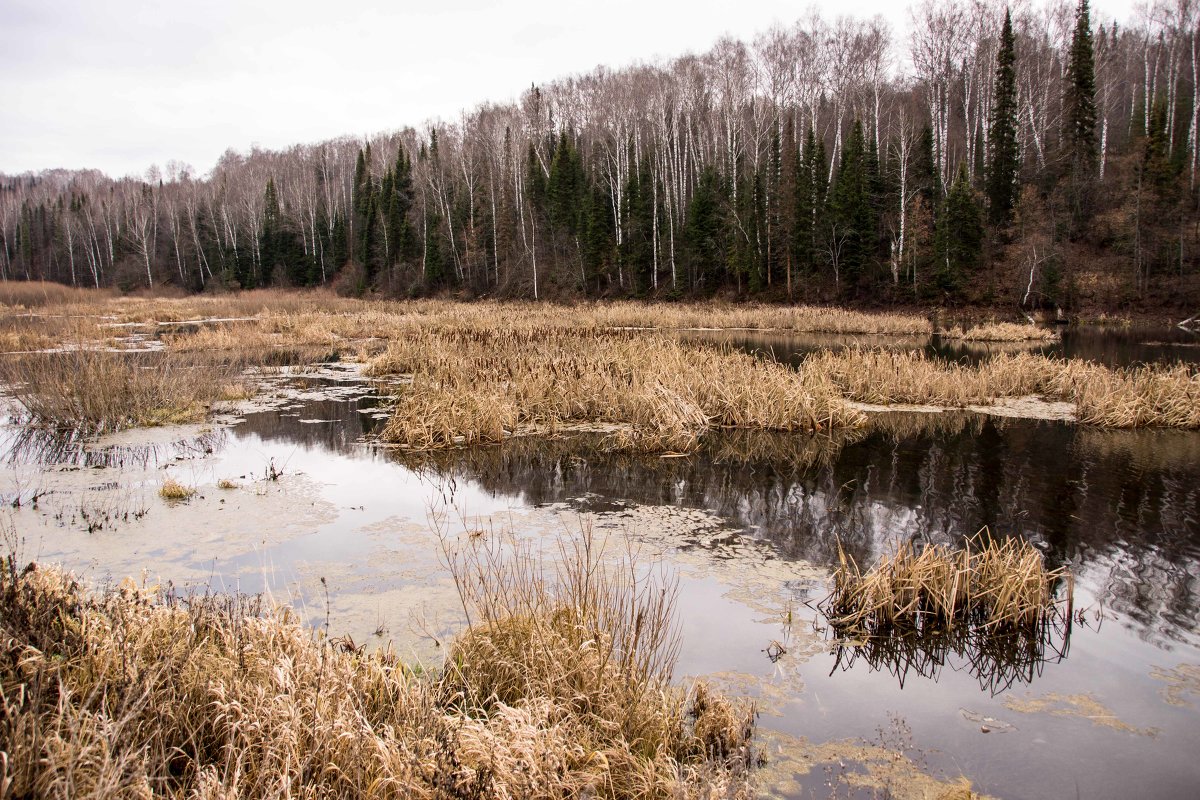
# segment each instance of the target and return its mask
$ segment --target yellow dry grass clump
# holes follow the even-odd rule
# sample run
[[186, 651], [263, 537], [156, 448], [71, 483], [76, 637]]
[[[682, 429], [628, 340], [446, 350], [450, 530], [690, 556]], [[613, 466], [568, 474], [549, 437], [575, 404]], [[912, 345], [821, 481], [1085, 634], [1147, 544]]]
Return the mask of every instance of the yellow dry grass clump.
[[993, 322], [964, 328], [959, 326], [942, 331], [940, 335], [946, 338], [957, 339], [965, 341], [994, 342], [1047, 342], [1056, 340], [1060, 337], [1057, 332], [1049, 328], [1027, 323], [1027, 324], [1005, 322], [997, 323]]
[[861, 425], [862, 415], [847, 408], [829, 381], [813, 378], [802, 382], [787, 366], [733, 350], [682, 343], [670, 337], [639, 333], [604, 332], [511, 324], [501, 329], [445, 329], [393, 341], [388, 350], [368, 366], [370, 375], [412, 374], [412, 385], [404, 389], [382, 434], [384, 440], [419, 449], [500, 441], [516, 432], [553, 431], [565, 425], [592, 424], [619, 426], [617, 437], [624, 448], [647, 450], [691, 450], [704, 432], [714, 427], [810, 431]]
[[840, 352], [825, 351], [809, 357], [801, 370], [807, 375], [815, 374], [832, 381], [845, 396], [856, 401], [881, 404], [925, 404], [951, 406], [989, 404], [999, 399], [1034, 395], [1076, 403], [1078, 421], [1108, 427], [1152, 426], [1200, 429], [1200, 373], [1192, 366], [1143, 366], [1118, 370], [1086, 361], [1057, 359], [1028, 353], [1001, 354], [976, 365], [939, 361], [920, 351], [910, 352], [876, 349], [851, 349]]
[[159, 489], [159, 493], [162, 498], [169, 501], [177, 501], [186, 500], [195, 495], [197, 490], [193, 487], [188, 486], [172, 478], [168, 478]]
[[918, 551], [909, 543], [902, 544], [865, 574], [854, 560], [839, 549], [839, 565], [834, 574], [834, 590], [824, 603], [829, 620], [840, 633], [852, 635], [885, 634], [899, 630], [946, 630], [963, 623], [990, 632], [1036, 631], [1056, 609], [1055, 587], [1065, 581], [1069, 617], [1073, 582], [1066, 568], [1046, 569], [1042, 553], [1024, 539], [995, 540], [983, 532], [965, 542], [961, 549], [932, 544]]
[[388, 651], [367, 652], [346, 639], [328, 639], [306, 626], [288, 609], [230, 596], [179, 598], [128, 580], [117, 589], [95, 597], [62, 572], [0, 558], [0, 786], [5, 797], [90, 798], [504, 798], [632, 798], [747, 797], [752, 713], [699, 685], [688, 691], [667, 684], [675, 646], [662, 587], [628, 580], [629, 565], [608, 570], [594, 559], [543, 581], [528, 564], [513, 571], [491, 560], [481, 573], [458, 561], [460, 581], [483, 580], [472, 595], [473, 625], [453, 647], [444, 672], [430, 673], [408, 669]]

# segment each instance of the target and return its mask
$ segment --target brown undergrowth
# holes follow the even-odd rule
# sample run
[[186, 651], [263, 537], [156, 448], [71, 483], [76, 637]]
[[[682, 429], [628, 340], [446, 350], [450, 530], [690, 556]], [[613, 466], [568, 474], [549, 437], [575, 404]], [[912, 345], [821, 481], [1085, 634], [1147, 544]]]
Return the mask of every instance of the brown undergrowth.
[[958, 326], [939, 332], [942, 337], [967, 341], [990, 342], [1048, 342], [1057, 340], [1060, 336], [1055, 330], [1033, 324], [1025, 324], [1004, 322], [998, 323], [993, 322], [967, 327]]
[[605, 564], [592, 549], [563, 550], [574, 561], [545, 574], [527, 557], [473, 542], [487, 554], [468, 552], [452, 562], [473, 623], [451, 648], [444, 671], [424, 672], [404, 666], [389, 650], [369, 652], [347, 639], [330, 639], [304, 625], [290, 609], [242, 597], [217, 596], [184, 598], [130, 581], [97, 596], [60, 571], [0, 559], [0, 796], [60, 798], [515, 798], [601, 797], [606, 798], [748, 797], [752, 713], [699, 683], [688, 691], [669, 683], [676, 646], [672, 584], [647, 580], [633, 563]]

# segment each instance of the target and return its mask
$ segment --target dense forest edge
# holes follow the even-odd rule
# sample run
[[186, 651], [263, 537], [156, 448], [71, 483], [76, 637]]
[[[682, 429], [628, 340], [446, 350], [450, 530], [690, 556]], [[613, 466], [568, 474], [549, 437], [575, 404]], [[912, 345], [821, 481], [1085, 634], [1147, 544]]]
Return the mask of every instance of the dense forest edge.
[[1200, 193], [1197, 189], [1200, 64], [1200, 7], [1190, 2], [1154, 4], [1129, 25], [1092, 21], [1088, 3], [1003, 6], [954, 0], [929, 0], [914, 8], [913, 36], [901, 43], [881, 18], [823, 20], [816, 12], [745, 42], [724, 38], [704, 54], [575, 76], [528, 89], [515, 103], [482, 105], [458, 119], [362, 139], [345, 138], [278, 151], [227, 152], [206, 177], [175, 161], [137, 178], [112, 179], [97, 171], [54, 170], [0, 178], [0, 278], [135, 290], [170, 286], [189, 291], [328, 285], [342, 295], [574, 298], [721, 298], [865, 305], [970, 305], [1025, 310], [1195, 313], [1200, 307]]

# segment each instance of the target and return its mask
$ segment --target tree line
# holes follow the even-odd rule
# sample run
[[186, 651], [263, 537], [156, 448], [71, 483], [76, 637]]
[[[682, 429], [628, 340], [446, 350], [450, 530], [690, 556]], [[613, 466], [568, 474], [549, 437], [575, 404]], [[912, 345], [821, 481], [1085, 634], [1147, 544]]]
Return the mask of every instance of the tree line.
[[744, 42], [725, 37], [703, 54], [580, 75], [527, 89], [516, 102], [481, 105], [458, 118], [362, 139], [344, 138], [277, 151], [227, 152], [205, 177], [176, 162], [116, 181], [98, 172], [54, 170], [0, 178], [0, 277], [131, 288], [172, 284], [186, 288], [334, 285], [339, 291], [404, 296], [439, 292], [530, 297], [707, 296], [719, 293], [793, 300], [992, 302], [1061, 307], [1092, 296], [1118, 302], [1195, 293], [1200, 236], [1197, 190], [1200, 64], [1200, 1], [1157, 2], [1128, 24], [1092, 21], [1087, 1], [999, 6], [979, 0], [927, 0], [912, 9], [914, 34], [899, 42], [882, 18], [825, 20], [815, 13]]

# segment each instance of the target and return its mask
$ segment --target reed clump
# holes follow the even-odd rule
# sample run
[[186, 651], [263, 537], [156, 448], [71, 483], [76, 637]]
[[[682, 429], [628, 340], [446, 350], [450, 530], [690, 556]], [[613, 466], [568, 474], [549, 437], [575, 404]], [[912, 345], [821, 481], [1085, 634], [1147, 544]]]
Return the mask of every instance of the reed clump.
[[[863, 573], [858, 564], [839, 547], [839, 563], [833, 577], [833, 592], [821, 605], [836, 631], [848, 636], [875, 636], [907, 631], [922, 633], [964, 626], [994, 633], [1032, 632], [1041, 628], [1066, 602], [1069, 619], [1074, 580], [1065, 568], [1047, 569], [1041, 552], [1024, 539], [1009, 538], [1001, 541], [986, 535], [986, 529], [957, 548], [934, 544], [918, 550], [911, 542], [900, 545], [870, 570]], [[1055, 597], [1058, 585], [1065, 585], [1065, 598]]]
[[991, 404], [1000, 399], [1037, 395], [1047, 399], [1076, 403], [1078, 421], [1106, 427], [1136, 427], [1149, 426], [1200, 429], [1200, 374], [1195, 367], [1150, 365], [1126, 368], [1111, 368], [1090, 362], [1025, 353], [1001, 354], [975, 365], [933, 359], [921, 351], [908, 352], [891, 350], [854, 348], [838, 352], [821, 352], [806, 359], [801, 372], [819, 375], [833, 383], [848, 399], [880, 404], [922, 404], [956, 407]]
[[129, 427], [185, 423], [202, 419], [234, 376], [229, 368], [209, 358], [183, 356], [159, 352], [120, 353], [80, 346], [52, 352], [32, 353], [0, 358], [0, 378], [36, 424], [61, 428], [74, 428], [103, 433]]
[[590, 583], [516, 583], [484, 569], [482, 601], [497, 612], [510, 607], [500, 597], [527, 597], [528, 616], [475, 618], [442, 672], [413, 671], [387, 650], [369, 652], [347, 639], [329, 639], [303, 623], [291, 610], [254, 599], [219, 595], [186, 599], [130, 581], [96, 596], [61, 571], [0, 559], [0, 740], [0, 785], [10, 797], [318, 798], [555, 798], [585, 796], [604, 798], [747, 797], [750, 715], [704, 687], [686, 691], [665, 682], [673, 640], [639, 638], [639, 632], [672, 630], [670, 622], [647, 616], [670, 609], [611, 576], [595, 561], [578, 575]]
[[159, 490], [159, 495], [164, 499], [170, 501], [182, 501], [187, 500], [196, 494], [197, 490], [193, 487], [184, 484], [175, 479], [169, 478], [162, 485]]
[[664, 335], [510, 324], [504, 328], [447, 328], [393, 341], [386, 352], [367, 367], [370, 375], [411, 374], [413, 382], [403, 391], [382, 434], [383, 440], [417, 449], [434, 449], [464, 444], [493, 443], [519, 432], [553, 432], [565, 426], [596, 425], [613, 427], [620, 445], [630, 450], [693, 450], [703, 432], [719, 427], [799, 431], [825, 430], [862, 424], [861, 413], [848, 409], [831, 382], [815, 375], [804, 381], [786, 366], [738, 351], [682, 342]]
[[1061, 337], [1056, 331], [1030, 323], [992, 322], [968, 327], [957, 326], [940, 332], [941, 337], [966, 341], [993, 342], [1046, 342], [1055, 341]]

